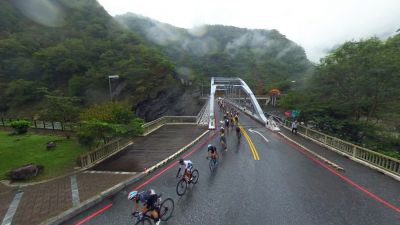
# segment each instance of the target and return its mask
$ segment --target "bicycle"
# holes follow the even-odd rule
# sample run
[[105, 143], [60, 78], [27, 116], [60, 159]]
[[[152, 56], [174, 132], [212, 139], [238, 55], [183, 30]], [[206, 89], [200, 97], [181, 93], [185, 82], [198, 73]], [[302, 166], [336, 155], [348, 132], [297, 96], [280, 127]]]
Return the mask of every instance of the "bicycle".
[[213, 157], [206, 157], [208, 161], [208, 159], [210, 160], [209, 165], [210, 171], [213, 172], [216, 170], [218, 163], [218, 159], [217, 159]]
[[227, 149], [226, 138], [223, 136], [221, 136], [220, 140], [221, 148], [222, 146], [221, 153], [222, 151], [223, 150], [227, 151]]
[[[169, 198], [167, 198], [158, 206], [159, 208], [159, 219], [162, 221], [166, 221], [170, 219], [174, 210], [174, 203], [173, 199]], [[131, 216], [136, 217], [137, 221], [134, 225], [152, 225], [151, 219], [152, 221], [153, 219], [150, 214], [149, 216], [148, 213], [153, 210], [148, 209], [145, 213], [141, 213], [137, 211], [133, 212]], [[161, 195], [159, 195], [159, 200], [161, 203]]]
[[197, 169], [194, 169], [191, 173], [191, 179], [188, 179], [186, 175], [186, 174], [178, 178], [181, 178], [180, 181], [178, 181], [176, 189], [178, 196], [183, 196], [185, 193], [189, 184], [196, 184], [198, 180], [199, 176], [199, 173]]

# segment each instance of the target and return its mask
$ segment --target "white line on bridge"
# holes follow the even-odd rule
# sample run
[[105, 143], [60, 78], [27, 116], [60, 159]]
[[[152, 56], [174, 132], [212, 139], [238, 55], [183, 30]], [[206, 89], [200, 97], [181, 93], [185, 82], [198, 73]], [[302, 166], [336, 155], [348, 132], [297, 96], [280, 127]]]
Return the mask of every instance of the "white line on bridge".
[[259, 132], [255, 130], [249, 129], [250, 132], [259, 134], [266, 142], [268, 142], [270, 141]]

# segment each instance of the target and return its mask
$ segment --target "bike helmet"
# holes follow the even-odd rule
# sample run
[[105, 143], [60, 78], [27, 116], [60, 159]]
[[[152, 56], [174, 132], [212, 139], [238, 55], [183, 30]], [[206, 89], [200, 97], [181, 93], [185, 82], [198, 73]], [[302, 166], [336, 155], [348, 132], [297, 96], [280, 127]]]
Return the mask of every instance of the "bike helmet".
[[183, 164], [184, 161], [183, 158], [180, 158], [179, 161], [180, 164]]
[[137, 191], [133, 191], [129, 193], [128, 198], [130, 200], [135, 199], [133, 198], [137, 197], [138, 192]]

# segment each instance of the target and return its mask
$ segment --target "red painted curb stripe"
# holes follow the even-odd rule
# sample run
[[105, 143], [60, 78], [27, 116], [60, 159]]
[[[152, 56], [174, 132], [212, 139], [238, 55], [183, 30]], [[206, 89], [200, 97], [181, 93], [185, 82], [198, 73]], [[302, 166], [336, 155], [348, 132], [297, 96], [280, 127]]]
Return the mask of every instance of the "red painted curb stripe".
[[336, 175], [353, 186], [357, 188], [376, 200], [397, 212], [400, 213], [400, 208], [397, 207], [384, 200], [376, 195], [369, 191], [365, 188], [359, 185], [347, 177], [339, 173], [316, 159], [308, 153], [301, 147], [279, 136], [281, 140], [283, 140], [288, 144], [293, 147], [297, 150], [301, 152], [309, 158], [320, 165]]
[[[134, 190], [138, 190], [146, 185], [161, 175], [168, 170], [175, 166], [178, 162], [179, 161], [176, 161], [149, 179], [133, 189], [132, 191]], [[209, 142], [209, 140], [213, 138], [216, 134], [216, 133], [209, 137], [208, 137], [206, 141], [205, 141], [190, 152], [182, 157], [182, 158], [186, 158], [191, 155], [205, 145], [205, 144]]]
[[104, 211], [110, 208], [110, 206], [111, 208], [113, 204], [111, 202], [110, 204], [99, 210], [87, 217], [76, 224], [77, 225], [81, 225], [94, 217]]
[[[170, 165], [152, 177], [135, 188], [134, 190], [137, 190], [141, 188], [149, 183], [153, 180], [158, 177], [165, 172], [174, 166], [179, 162], [176, 161]], [[99, 214], [104, 211], [110, 208], [113, 204], [112, 203], [97, 211], [79, 222], [75, 225], [81, 225]], [[191, 155], [211, 140], [217, 133], [216, 131], [213, 135], [208, 138], [201, 144], [197, 146], [197, 147], [187, 154], [182, 157], [185, 158], [186, 158]], [[216, 115], [214, 118], [217, 122], [216, 118], [217, 118]]]

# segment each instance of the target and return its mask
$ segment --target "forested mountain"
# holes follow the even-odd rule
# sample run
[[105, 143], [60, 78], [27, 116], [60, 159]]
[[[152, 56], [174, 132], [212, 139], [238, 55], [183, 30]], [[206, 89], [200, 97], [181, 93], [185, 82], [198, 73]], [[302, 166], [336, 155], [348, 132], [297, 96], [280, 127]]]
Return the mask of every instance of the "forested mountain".
[[[11, 117], [26, 116], [38, 117], [43, 108], [50, 107], [47, 100], [53, 97], [67, 98], [79, 107], [110, 100], [108, 88], [108, 75], [118, 74], [120, 78], [112, 81], [114, 99], [128, 102], [139, 116], [148, 119], [153, 119], [163, 114], [191, 114], [195, 112], [186, 112], [184, 107], [175, 104], [185, 91], [176, 75], [174, 65], [158, 50], [142, 39], [138, 35], [123, 28], [94, 0], [65, 0], [43, 1], [0, 0], [0, 113]], [[149, 107], [145, 103], [157, 103], [157, 107]]]
[[302, 110], [301, 119], [305, 121], [313, 121], [316, 126], [323, 131], [374, 149], [391, 151], [395, 150], [399, 153], [395, 156], [400, 157], [400, 33], [385, 40], [374, 38], [357, 41], [351, 41], [344, 43], [324, 58], [316, 67], [315, 72], [310, 78], [303, 89], [296, 92], [291, 92], [280, 105], [288, 109], [296, 108]]
[[302, 79], [303, 75], [311, 68], [311, 64], [308, 60], [303, 48], [288, 39], [276, 30], [254, 30], [229, 26], [215, 25], [207, 25], [191, 29], [190, 30], [179, 28], [144, 17], [129, 13], [124, 15], [115, 17], [119, 22], [129, 29], [136, 32], [158, 46], [176, 63], [178, 75], [185, 79], [195, 81], [199, 79], [208, 80], [212, 76], [239, 76], [245, 79], [254, 89], [258, 94], [263, 94], [273, 87], [277, 87], [285, 90], [289, 88], [290, 81], [295, 80]]

